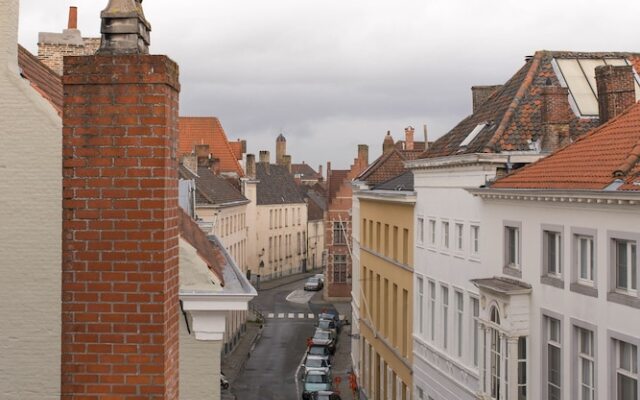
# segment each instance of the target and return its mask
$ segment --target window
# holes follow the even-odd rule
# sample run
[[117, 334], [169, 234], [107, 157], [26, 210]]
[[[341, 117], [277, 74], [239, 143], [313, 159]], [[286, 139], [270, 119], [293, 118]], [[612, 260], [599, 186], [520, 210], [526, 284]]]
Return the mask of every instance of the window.
[[272, 246], [273, 246], [272, 242], [272, 238], [270, 236], [269, 241], [269, 247], [268, 245], [269, 252], [268, 259], [270, 263], [273, 259], [273, 251]]
[[417, 388], [418, 400], [424, 400], [424, 392], [422, 388], [418, 387]]
[[[367, 225], [367, 220], [365, 219], [364, 218], [362, 222], [361, 237], [361, 244], [362, 246], [366, 246], [367, 234], [367, 229], [366, 231]], [[335, 222], [334, 224], [334, 238], [335, 236]]]
[[517, 361], [518, 367], [518, 375], [517, 390], [518, 396], [517, 400], [527, 400], [527, 337], [518, 337], [518, 357]]
[[436, 289], [435, 282], [429, 280], [429, 304], [428, 306], [430, 330], [430, 337], [431, 341], [435, 341], [435, 332], [436, 326], [435, 322], [436, 304]]
[[577, 345], [578, 363], [578, 369], [577, 374], [579, 383], [578, 392], [579, 400], [595, 400], [595, 368], [594, 335], [592, 331], [581, 328], [576, 328], [578, 341]]
[[455, 294], [456, 304], [455, 303], [456, 309], [454, 324], [456, 343], [456, 353], [458, 357], [462, 357], [463, 345], [463, 318], [464, 312], [463, 293], [456, 290]]
[[379, 252], [381, 251], [381, 224], [382, 223], [378, 222], [376, 224], [376, 251]]
[[334, 282], [339, 283], [343, 283], [347, 282], [347, 255], [334, 255]]
[[269, 228], [272, 229], [273, 227], [273, 210], [270, 210], [269, 213]]
[[285, 209], [285, 227], [288, 227], [289, 213], [289, 209], [287, 209], [289, 208]]
[[559, 320], [549, 317], [545, 317], [546, 321], [546, 365], [547, 369], [546, 380], [547, 380], [546, 391], [548, 400], [560, 400], [562, 395], [561, 376], [562, 369], [561, 352], [561, 323]]
[[470, 230], [471, 232], [471, 253], [475, 255], [479, 254], [479, 226], [475, 225], [472, 225]]
[[297, 234], [297, 254], [300, 255], [301, 253], [301, 234], [299, 231]]
[[505, 226], [505, 265], [510, 268], [514, 268], [519, 269], [520, 265], [520, 231], [518, 227], [512, 226]]
[[[334, 222], [333, 225], [333, 236], [334, 244], [346, 244], [346, 241], [343, 228], [342, 227], [342, 223], [340, 222]], [[370, 230], [368, 234], [371, 234]]]
[[389, 225], [387, 224], [385, 224], [384, 231], [384, 254], [385, 256], [389, 256]]
[[442, 318], [443, 340], [443, 348], [446, 349], [448, 348], [448, 318], [449, 296], [449, 289], [445, 286], [441, 286], [442, 304]]
[[424, 219], [420, 216], [417, 221], [417, 243], [421, 245], [424, 244]]
[[437, 245], [436, 244], [436, 221], [430, 218], [429, 223], [429, 238], [430, 236], [429, 243], [433, 246]]
[[470, 299], [472, 314], [472, 335], [473, 359], [473, 365], [478, 368], [479, 365], [479, 336], [480, 332], [479, 325], [479, 301], [476, 297], [471, 297]]
[[422, 336], [423, 332], [423, 311], [424, 293], [423, 280], [422, 276], [417, 278], [418, 294], [417, 298], [418, 312], [418, 331]]
[[623, 341], [615, 340], [616, 366], [616, 375], [615, 388], [616, 400], [638, 400], [638, 368], [637, 347], [629, 343]]
[[585, 284], [592, 285], [595, 280], [595, 268], [594, 245], [594, 240], [593, 236], [577, 235], [575, 237], [575, 241], [577, 248], [578, 282]]
[[456, 250], [458, 251], [462, 251], [463, 249], [463, 224], [459, 223], [455, 223], [456, 241]]
[[544, 270], [546, 274], [555, 277], [561, 277], [562, 271], [562, 266], [561, 262], [562, 258], [562, 240], [561, 233], [556, 231], [544, 230], [543, 233], [543, 256]]
[[637, 294], [637, 270], [636, 247], [636, 242], [634, 241], [614, 239], [614, 243], [616, 278], [616, 289], [627, 294]]
[[449, 222], [442, 221], [442, 242], [443, 248], [449, 249]]
[[369, 226], [368, 245], [369, 249], [373, 249], [373, 232], [374, 234], [373, 221], [371, 220], [369, 220]]
[[393, 258], [396, 261], [398, 261], [398, 227], [394, 225], [393, 230], [393, 240], [392, 244]]
[[[491, 328], [490, 331], [491, 338], [490, 349], [490, 386], [492, 399], [501, 399], [502, 361], [502, 338], [497, 328]], [[498, 309], [493, 305], [490, 312], [490, 319], [493, 324], [499, 326], [500, 324], [500, 318]]]
[[409, 230], [407, 229], [403, 229], [403, 233], [402, 254], [402, 262], [404, 265], [408, 265], [409, 259], [408, 260], [409, 254]]

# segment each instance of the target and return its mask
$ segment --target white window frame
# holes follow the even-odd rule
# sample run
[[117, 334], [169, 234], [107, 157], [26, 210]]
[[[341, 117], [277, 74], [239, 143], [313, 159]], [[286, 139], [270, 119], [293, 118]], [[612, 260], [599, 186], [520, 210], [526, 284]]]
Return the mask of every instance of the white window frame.
[[[576, 249], [577, 280], [578, 283], [590, 286], [593, 286], [596, 279], [596, 273], [595, 240], [594, 236], [577, 234], [574, 237]], [[583, 260], [583, 252], [581, 251], [584, 243], [588, 243], [586, 255], [586, 260]], [[587, 277], [583, 276], [583, 261], [586, 261]]]
[[[582, 327], [576, 326], [577, 334], [577, 374], [578, 380], [577, 393], [577, 400], [596, 400], [596, 385], [597, 381], [595, 351], [595, 336], [594, 331]], [[590, 376], [591, 382], [584, 382], [585, 373], [584, 372], [585, 364], [590, 366], [591, 371]], [[589, 353], [583, 352], [584, 346], [583, 347], [584, 339], [590, 337]], [[583, 389], [587, 390], [589, 394], [584, 397]]]
[[443, 334], [442, 341], [443, 349], [447, 350], [449, 342], [449, 287], [445, 285], [441, 285], [441, 301], [442, 305], [441, 312], [442, 330]]
[[443, 220], [442, 222], [441, 220], [442, 240], [442, 248], [446, 250], [450, 249], [450, 224], [448, 220]]
[[479, 247], [480, 243], [479, 242], [480, 226], [477, 224], [471, 224], [470, 229], [470, 252], [472, 256], [478, 256], [480, 248]]
[[[543, 349], [544, 357], [541, 365], [543, 369], [542, 378], [544, 384], [543, 387], [543, 398], [551, 400], [551, 397], [548, 396], [549, 391], [552, 387], [558, 390], [559, 394], [558, 400], [563, 398], [563, 379], [562, 375], [563, 369], [562, 362], [563, 364], [562, 336], [563, 332], [562, 327], [562, 319], [554, 314], [551, 315], [545, 314], [543, 327], [544, 337], [544, 351]], [[549, 379], [549, 361], [550, 347], [555, 347], [559, 353], [559, 383], [552, 383]], [[556, 325], [554, 324], [557, 323], [557, 332], [554, 332], [552, 328]], [[558, 336], [554, 338], [554, 333]]]
[[430, 331], [430, 335], [429, 337], [432, 342], [435, 342], [436, 338], [436, 308], [437, 292], [436, 285], [435, 281], [430, 280], [428, 281], [429, 291], [428, 305], [429, 321], [430, 325], [429, 327]]
[[[558, 229], [543, 227], [543, 240], [542, 245], [543, 253], [542, 258], [543, 266], [543, 270], [546, 275], [555, 278], [562, 279], [563, 269], [563, 237], [561, 228]], [[551, 255], [552, 245], [555, 254]]]
[[418, 323], [418, 332], [422, 337], [424, 333], [424, 279], [421, 277], [417, 277], [417, 285], [418, 291], [417, 289], [418, 319], [417, 317]]
[[431, 218], [428, 220], [429, 224], [429, 245], [432, 247], [436, 246], [437, 239], [436, 232], [437, 221], [435, 219]]
[[[635, 380], [636, 384], [636, 394], [638, 391], [638, 383], [640, 379], [638, 372], [638, 346], [635, 344], [614, 337], [613, 358], [615, 360], [613, 381], [612, 383], [614, 395], [613, 399], [617, 400], [619, 393], [618, 377], [621, 375], [629, 379]], [[629, 366], [630, 370], [621, 365], [622, 361], [621, 354], [621, 344], [627, 345], [632, 352], [629, 355]], [[635, 351], [635, 357], [633, 356]]]
[[[620, 293], [633, 296], [638, 296], [637, 282], [638, 278], [637, 273], [637, 242], [634, 240], [615, 238], [613, 240], [613, 247], [612, 251], [614, 255], [614, 280], [615, 290]], [[623, 288], [618, 285], [620, 273], [619, 267], [620, 265], [619, 260], [618, 245], [621, 244], [626, 244], [626, 279], [629, 287]]]
[[[521, 277], [521, 247], [522, 239], [521, 235], [522, 229], [520, 222], [515, 222], [505, 221], [504, 224], [504, 266], [506, 271], [512, 272], [516, 272], [517, 277]], [[511, 244], [511, 239], [513, 239], [514, 244]], [[513, 235], [509, 234], [513, 231]]]
[[477, 368], [479, 367], [480, 353], [480, 324], [479, 320], [480, 316], [480, 308], [479, 299], [474, 296], [469, 296], [471, 322], [470, 326], [472, 327], [471, 344], [472, 351], [471, 358], [473, 366]]
[[417, 239], [417, 243], [421, 248], [424, 244], [424, 217], [418, 217], [417, 220], [417, 236], [416, 234]]
[[464, 224], [460, 222], [456, 222], [454, 226], [455, 234], [455, 242], [456, 240], [455, 247], [457, 252], [463, 252], [464, 250]]
[[463, 358], [463, 349], [464, 327], [464, 293], [459, 290], [454, 290], [455, 306], [454, 333], [456, 341], [456, 346], [455, 353], [458, 358]]

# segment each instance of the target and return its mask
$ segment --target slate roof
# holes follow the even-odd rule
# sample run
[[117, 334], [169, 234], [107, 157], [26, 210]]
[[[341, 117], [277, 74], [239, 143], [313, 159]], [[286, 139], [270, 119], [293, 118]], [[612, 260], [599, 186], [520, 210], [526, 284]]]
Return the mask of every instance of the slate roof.
[[301, 164], [292, 164], [291, 166], [292, 170], [292, 174], [295, 176], [300, 175], [301, 180], [316, 180], [321, 178], [321, 175], [317, 172], [308, 164], [303, 163]]
[[304, 203], [304, 200], [293, 177], [285, 166], [258, 162], [256, 165], [256, 178], [259, 182], [257, 185], [257, 205], [293, 204]]
[[250, 201], [244, 195], [225, 178], [215, 175], [209, 168], [203, 167], [198, 167], [197, 175], [181, 164], [179, 172], [182, 179], [194, 179], [196, 183], [196, 204], [207, 204], [224, 206], [233, 203]]
[[399, 150], [396, 148], [393, 149], [383, 154], [364, 170], [356, 179], [365, 182], [370, 185], [378, 185], [402, 174], [407, 170], [404, 166], [404, 162], [417, 159], [424, 153], [420, 150]]
[[[471, 115], [464, 119], [449, 132], [434, 142], [422, 156], [423, 158], [438, 157], [470, 153], [492, 153], [504, 151], [530, 151], [530, 144], [541, 137], [542, 127], [541, 116], [542, 90], [549, 80], [553, 86], [561, 86], [552, 64], [553, 58], [578, 58], [582, 59], [625, 58], [633, 65], [636, 71], [640, 73], [640, 54], [628, 53], [587, 53], [552, 51], [537, 51], [514, 76], [495, 92]], [[570, 123], [571, 139], [575, 139], [598, 125], [598, 118], [581, 118], [574, 115]], [[490, 122], [466, 147], [459, 147], [465, 138], [480, 124]]]
[[536, 162], [516, 171], [492, 184], [490, 188], [533, 189], [604, 190], [617, 180], [622, 185], [612, 190], [627, 191], [640, 191], [640, 102], [622, 114], [600, 127], [583, 136], [575, 142]]
[[404, 191], [414, 191], [414, 177], [412, 171], [407, 171], [402, 174], [385, 182], [378, 185], [373, 188], [375, 190], [381, 190]]
[[215, 248], [198, 225], [184, 210], [180, 209], [179, 212], [179, 226], [180, 236], [196, 249], [201, 258], [207, 263], [209, 268], [220, 280], [224, 287], [224, 278], [220, 256], [220, 254], [216, 254]]
[[53, 106], [59, 115], [62, 115], [63, 101], [63, 87], [61, 79], [59, 75], [44, 64], [22, 46], [18, 45], [18, 64], [21, 71], [21, 75], [30, 82], [32, 87]]
[[218, 118], [212, 117], [180, 117], [179, 122], [179, 138], [178, 153], [181, 155], [192, 153], [195, 145], [204, 144], [208, 144], [211, 154], [220, 160], [220, 171], [223, 173], [235, 173], [240, 177], [244, 176], [244, 172], [238, 160], [237, 153], [229, 142], [226, 134]]

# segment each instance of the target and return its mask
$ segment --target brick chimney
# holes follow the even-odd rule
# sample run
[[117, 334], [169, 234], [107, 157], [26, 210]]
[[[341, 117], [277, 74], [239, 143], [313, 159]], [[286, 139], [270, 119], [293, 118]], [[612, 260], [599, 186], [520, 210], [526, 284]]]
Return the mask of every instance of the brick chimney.
[[570, 142], [570, 131], [571, 111], [568, 99], [569, 93], [568, 88], [557, 86], [552, 86], [549, 81], [547, 86], [543, 87], [542, 94], [541, 120], [542, 124], [542, 137], [541, 139], [543, 152], [552, 152], [565, 145]]
[[255, 155], [253, 154], [247, 154], [246, 157], [246, 174], [248, 178], [255, 178], [256, 174], [256, 168]]
[[475, 113], [482, 106], [490, 96], [502, 87], [502, 85], [491, 85], [487, 86], [474, 86], [471, 88], [472, 90], [473, 112]]
[[405, 128], [405, 150], [414, 150], [414, 134], [415, 130], [412, 126]]
[[321, 163], [318, 168], [318, 173], [322, 178], [323, 176], [323, 166]]
[[264, 151], [264, 150], [259, 152], [259, 162], [261, 163], [265, 163], [269, 164], [270, 162], [270, 152], [268, 151]]
[[292, 164], [292, 159], [291, 155], [284, 155], [282, 158], [282, 165], [287, 169], [290, 174], [292, 173], [292, 169], [291, 162]]
[[[119, 41], [107, 27], [114, 27], [103, 20], [102, 55], [96, 56], [66, 57], [64, 64], [63, 169], [62, 383], [61, 399], [108, 397], [123, 399], [178, 399], [179, 333], [178, 197], [177, 154], [179, 90], [178, 66], [167, 57], [140, 54], [139, 47], [145, 40], [139, 32], [138, 40]], [[127, 24], [138, 26], [139, 17], [108, 8], [101, 16], [130, 15]], [[111, 0], [109, 8], [123, 2]]]
[[72, 5], [69, 9], [68, 25], [67, 29], [73, 30], [77, 29], [78, 14], [77, 11], [78, 11], [77, 7], [73, 6]]
[[390, 131], [387, 131], [387, 133], [383, 141], [383, 154], [386, 153], [391, 150], [395, 147], [395, 144], [392, 136], [391, 135]]
[[632, 66], [617, 66], [608, 65], [595, 68], [598, 94], [599, 116], [600, 123], [603, 124], [619, 115], [631, 106], [636, 102], [633, 71]]
[[363, 144], [359, 144], [358, 147], [358, 160], [364, 165], [368, 165], [369, 161], [369, 150], [368, 145]]

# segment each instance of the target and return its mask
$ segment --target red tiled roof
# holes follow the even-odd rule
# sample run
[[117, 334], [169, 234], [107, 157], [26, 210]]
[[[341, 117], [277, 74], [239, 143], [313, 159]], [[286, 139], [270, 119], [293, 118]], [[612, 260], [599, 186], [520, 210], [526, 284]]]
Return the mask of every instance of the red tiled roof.
[[232, 151], [235, 156], [237, 160], [242, 160], [243, 146], [242, 142], [238, 140], [238, 141], [233, 142], [229, 142], [230, 148], [231, 146]]
[[178, 150], [180, 155], [189, 154], [193, 152], [195, 145], [204, 144], [208, 144], [211, 154], [220, 160], [220, 171], [224, 173], [235, 173], [239, 176], [244, 176], [244, 172], [238, 160], [237, 154], [232, 147], [227, 138], [227, 136], [218, 118], [212, 117], [180, 117], [179, 122], [179, 141]]
[[[434, 142], [421, 157], [438, 157], [471, 153], [491, 153], [505, 151], [530, 151], [530, 144], [541, 138], [542, 134], [541, 108], [542, 104], [542, 89], [549, 83], [554, 86], [560, 86], [560, 82], [554, 70], [552, 61], [556, 58], [592, 58], [596, 59], [609, 58], [626, 58], [633, 64], [636, 71], [640, 71], [640, 54], [628, 53], [587, 53], [544, 51], [537, 51], [514, 76], [495, 92], [471, 115], [463, 120], [449, 132]], [[571, 136], [574, 140], [598, 125], [598, 118], [581, 118], [573, 115], [570, 124]], [[479, 125], [489, 123], [465, 148], [460, 146], [467, 136]]]
[[414, 160], [420, 157], [422, 153], [422, 150], [400, 150], [396, 147], [382, 155], [376, 160], [355, 179], [357, 179], [365, 182], [370, 185], [377, 185], [390, 180], [406, 172], [407, 170], [404, 166], [404, 161]]
[[63, 99], [63, 88], [60, 76], [40, 61], [26, 49], [18, 44], [18, 64], [21, 70], [22, 76], [29, 81], [34, 89], [54, 107], [59, 115], [62, 115]]
[[624, 184], [617, 190], [640, 191], [640, 102], [616, 118], [583, 136], [574, 143], [567, 146], [539, 161], [514, 172], [492, 184], [491, 188], [532, 189], [558, 189], [603, 190], [619, 179]]
[[224, 285], [224, 278], [219, 255], [216, 254], [218, 250], [209, 240], [206, 235], [197, 224], [184, 210], [180, 209], [179, 212], [179, 224], [180, 236], [196, 249], [201, 258], [207, 263], [209, 268], [220, 280], [223, 287]]

